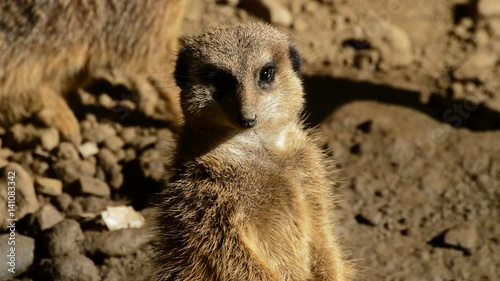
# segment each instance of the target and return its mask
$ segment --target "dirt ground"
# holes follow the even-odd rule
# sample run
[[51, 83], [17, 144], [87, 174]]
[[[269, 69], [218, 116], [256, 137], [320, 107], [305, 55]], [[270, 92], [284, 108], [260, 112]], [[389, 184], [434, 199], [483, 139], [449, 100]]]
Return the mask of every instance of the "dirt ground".
[[[359, 272], [357, 280], [473, 280], [500, 280], [500, 3], [496, 0], [349, 0], [282, 0], [273, 2], [275, 6], [258, 9], [234, 1], [190, 0], [183, 25], [183, 35], [195, 34], [208, 27], [223, 23], [261, 20], [270, 21], [293, 36], [304, 61], [304, 80], [307, 102], [307, 123], [321, 131], [332, 157], [337, 159], [342, 181], [339, 230], [350, 258], [356, 262]], [[1, 142], [0, 158], [21, 164], [36, 182], [38, 202], [46, 208], [20, 222], [20, 233], [35, 239], [34, 262], [19, 279], [24, 280], [67, 280], [60, 267], [79, 272], [71, 280], [137, 280], [146, 273], [134, 262], [143, 258], [148, 249], [143, 230], [129, 230], [108, 234], [97, 221], [82, 219], [83, 214], [98, 213], [109, 205], [130, 204], [148, 218], [148, 197], [161, 187], [161, 141], [173, 137], [171, 130], [132, 118], [121, 120], [112, 110], [102, 86], [96, 98], [89, 98], [92, 112], [79, 110], [84, 139], [99, 144], [99, 153], [82, 159], [69, 143], [61, 142], [49, 153], [37, 150], [23, 138], [32, 128], [28, 125], [0, 130]], [[38, 177], [58, 177], [65, 186], [75, 185], [75, 174], [98, 178], [111, 189], [110, 194], [95, 194], [76, 196], [68, 192], [49, 196], [40, 192]], [[65, 246], [49, 242], [61, 236], [65, 232]]]

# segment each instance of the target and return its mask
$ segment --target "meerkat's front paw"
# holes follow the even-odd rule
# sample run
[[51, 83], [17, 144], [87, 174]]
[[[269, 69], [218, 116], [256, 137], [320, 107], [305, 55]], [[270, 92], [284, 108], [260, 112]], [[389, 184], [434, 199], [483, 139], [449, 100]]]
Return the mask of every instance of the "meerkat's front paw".
[[55, 111], [52, 109], [43, 108], [38, 114], [38, 119], [46, 125], [54, 127], [58, 130], [60, 134], [64, 139], [68, 140], [77, 145], [81, 144], [82, 138], [80, 132], [80, 127], [78, 122], [72, 111], [62, 110]]
[[47, 91], [42, 92], [43, 108], [38, 112], [37, 117], [42, 123], [49, 127], [55, 127], [63, 138], [72, 142], [77, 145], [81, 144], [82, 138], [80, 132], [80, 128], [78, 120], [63, 98], [55, 93]]

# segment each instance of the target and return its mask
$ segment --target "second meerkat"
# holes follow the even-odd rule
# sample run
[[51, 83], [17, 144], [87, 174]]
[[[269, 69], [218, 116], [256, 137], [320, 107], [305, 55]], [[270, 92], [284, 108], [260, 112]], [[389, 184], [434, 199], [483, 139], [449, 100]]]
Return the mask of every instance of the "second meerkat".
[[305, 101], [300, 76], [300, 57], [287, 36], [273, 27], [258, 23], [220, 27], [187, 39], [179, 54], [175, 72], [176, 81], [181, 89], [181, 104], [185, 117], [185, 123], [177, 144], [177, 151], [172, 160], [172, 174], [160, 198], [156, 223], [156, 249], [153, 259], [156, 271], [150, 280], [251, 280], [350, 280], [351, 270], [344, 258], [335, 234], [334, 187], [328, 161], [316, 142], [304, 128], [300, 116]]

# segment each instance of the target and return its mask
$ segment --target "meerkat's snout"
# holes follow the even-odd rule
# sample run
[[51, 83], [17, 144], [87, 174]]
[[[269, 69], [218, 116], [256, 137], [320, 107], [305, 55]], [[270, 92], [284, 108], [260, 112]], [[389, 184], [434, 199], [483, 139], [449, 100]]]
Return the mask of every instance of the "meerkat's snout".
[[251, 118], [243, 117], [241, 117], [240, 121], [240, 125], [244, 128], [250, 128], [254, 127], [257, 123], [257, 116], [255, 116]]

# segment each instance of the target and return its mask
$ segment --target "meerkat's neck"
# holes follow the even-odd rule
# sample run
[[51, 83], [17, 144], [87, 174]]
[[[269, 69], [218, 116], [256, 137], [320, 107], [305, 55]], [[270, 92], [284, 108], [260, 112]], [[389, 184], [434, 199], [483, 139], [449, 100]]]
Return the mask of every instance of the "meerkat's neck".
[[301, 138], [303, 134], [300, 123], [296, 122], [291, 122], [278, 127], [259, 127], [251, 129], [230, 131], [204, 130], [195, 130], [186, 125], [182, 135], [183, 151], [189, 151], [192, 157], [198, 157], [210, 153], [214, 153], [226, 156], [231, 155], [237, 157], [249, 157], [259, 151], [277, 155], [285, 154], [287, 150], [295, 144], [297, 138]]

